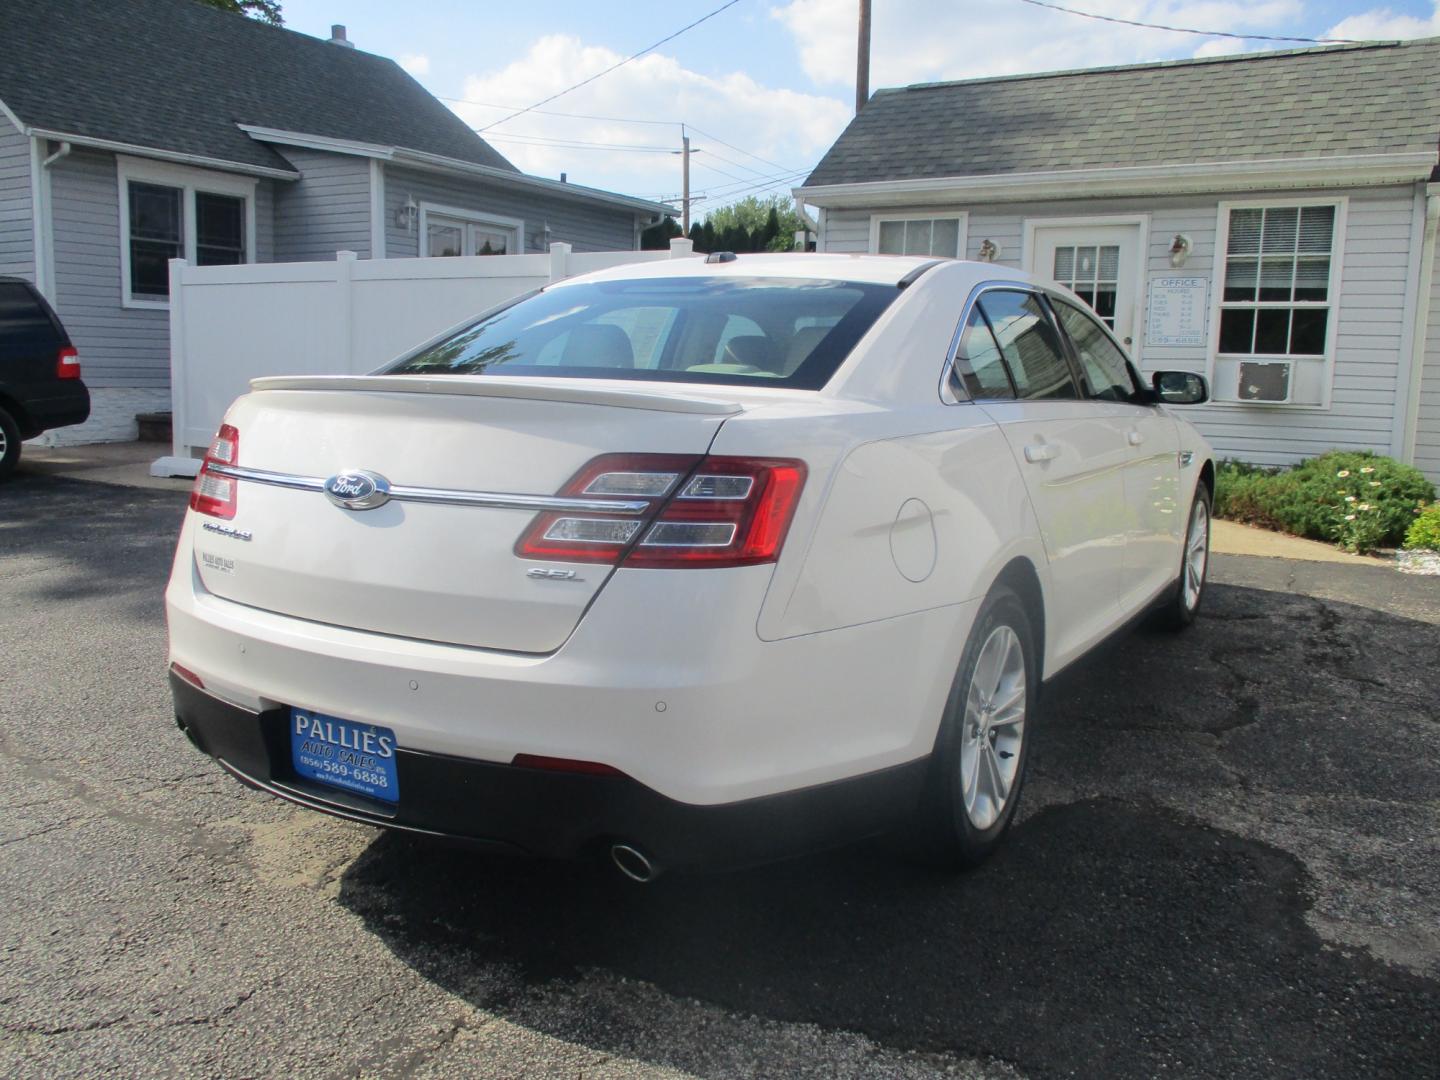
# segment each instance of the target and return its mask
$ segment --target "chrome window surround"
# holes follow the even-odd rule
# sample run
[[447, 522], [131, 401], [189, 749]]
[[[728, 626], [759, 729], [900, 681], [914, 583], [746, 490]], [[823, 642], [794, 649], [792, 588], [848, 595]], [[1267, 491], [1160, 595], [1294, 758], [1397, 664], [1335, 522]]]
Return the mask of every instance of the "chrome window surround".
[[[1020, 399], [1000, 398], [985, 398], [957, 397], [952, 387], [952, 376], [960, 341], [977, 300], [985, 292], [999, 290], [1026, 292], [1041, 297], [1048, 307], [1057, 300], [1079, 308], [1082, 314], [1086, 313], [1085, 305], [1050, 288], [1029, 282], [1002, 280], [990, 280], [976, 285], [968, 295], [950, 342], [939, 380], [939, 396], [944, 405], [972, 404], [981, 401], [1007, 401]], [[1084, 392], [1087, 388], [1077, 357], [1072, 355], [1074, 347], [1052, 310], [1052, 317], [1066, 354], [1066, 361], [1077, 380], [1077, 389]], [[1126, 359], [1134, 376], [1139, 374], [1128, 351], [1102, 321], [1092, 318]], [[1084, 395], [1077, 399], [1077, 403], [1104, 401]]]
[[[548, 496], [486, 492], [399, 485], [389, 487], [389, 500], [449, 505], [544, 511], [606, 513], [638, 515], [650, 510], [652, 500], [634, 500]], [[326, 479], [239, 466], [210, 463], [205, 471], [239, 480], [298, 490], [323, 492]]]

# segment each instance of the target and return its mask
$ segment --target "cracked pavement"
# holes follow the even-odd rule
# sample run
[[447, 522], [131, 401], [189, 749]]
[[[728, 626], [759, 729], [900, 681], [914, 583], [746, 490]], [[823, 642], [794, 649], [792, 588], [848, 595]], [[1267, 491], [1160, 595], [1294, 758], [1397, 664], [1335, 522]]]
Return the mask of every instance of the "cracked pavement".
[[502, 861], [314, 815], [241, 788], [193, 750], [172, 723], [164, 677], [163, 587], [183, 498], [23, 473], [0, 490], [0, 816], [0, 1074], [8, 1077], [329, 1076], [662, 1077], [1433, 1076], [1440, 1045], [1440, 582], [1375, 568], [1216, 556], [1206, 611], [1188, 634], [1124, 633], [1048, 686], [1020, 821], [1000, 855], [972, 874], [951, 878], [911, 866], [879, 842], [728, 876], [672, 876], [641, 889], [595, 868]]

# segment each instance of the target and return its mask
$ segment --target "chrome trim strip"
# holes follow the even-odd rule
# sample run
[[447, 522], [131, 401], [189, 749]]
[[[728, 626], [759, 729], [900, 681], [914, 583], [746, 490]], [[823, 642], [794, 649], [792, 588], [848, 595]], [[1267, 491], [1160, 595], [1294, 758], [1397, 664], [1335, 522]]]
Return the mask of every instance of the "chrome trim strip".
[[205, 471], [239, 480], [251, 481], [281, 487], [322, 492], [324, 488], [324, 479], [211, 462], [205, 467]]
[[[607, 513], [637, 515], [645, 513], [651, 506], [651, 500], [615, 500], [484, 492], [398, 485], [392, 485], [389, 491], [390, 500], [450, 505], [547, 511]], [[323, 492], [325, 479], [252, 468], [211, 463], [206, 471], [240, 480], [293, 489]]]

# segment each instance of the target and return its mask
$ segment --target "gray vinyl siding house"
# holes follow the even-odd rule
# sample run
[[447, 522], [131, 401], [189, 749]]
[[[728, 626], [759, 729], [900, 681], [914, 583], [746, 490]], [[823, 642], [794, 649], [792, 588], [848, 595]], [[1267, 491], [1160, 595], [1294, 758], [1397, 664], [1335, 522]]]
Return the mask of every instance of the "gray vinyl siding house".
[[[342, 249], [364, 258], [544, 251], [549, 242], [568, 242], [577, 251], [635, 249], [641, 231], [671, 208], [627, 196], [523, 174], [389, 59], [215, 10], [192, 0], [15, 0], [0, 9], [0, 273], [32, 280], [50, 298], [78, 347], [93, 403], [90, 422], [47, 435], [63, 443], [135, 438], [135, 414], [170, 409], [169, 320], [163, 254], [198, 260], [216, 206], [229, 210], [223, 248], [207, 247], [209, 262], [333, 260]], [[176, 225], [160, 247], [130, 219], [136, 190], [162, 195]]]
[[1334, 447], [1372, 450], [1409, 460], [1440, 481], [1440, 280], [1434, 271], [1440, 204], [1440, 39], [929, 84], [877, 92], [795, 195], [819, 216], [818, 249], [831, 252], [902, 251], [991, 260], [1065, 282], [1093, 302], [1146, 369], [1183, 368], [1207, 373], [1215, 400], [1189, 413], [1221, 454], [1260, 463], [1288, 464]]

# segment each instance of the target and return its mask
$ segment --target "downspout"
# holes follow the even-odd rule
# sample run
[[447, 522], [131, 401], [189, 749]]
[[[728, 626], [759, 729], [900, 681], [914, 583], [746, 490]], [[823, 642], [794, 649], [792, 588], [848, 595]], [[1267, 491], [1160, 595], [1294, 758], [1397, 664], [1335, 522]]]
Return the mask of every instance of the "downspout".
[[34, 190], [32, 194], [36, 209], [36, 220], [34, 261], [36, 268], [36, 286], [52, 304], [58, 304], [57, 287], [54, 254], [50, 166], [71, 154], [72, 144], [68, 141], [62, 141], [58, 150], [41, 159], [34, 177]]
[[1412, 350], [1401, 453], [1401, 461], [1413, 464], [1415, 454], [1421, 390], [1425, 364], [1427, 339], [1429, 334], [1437, 238], [1440, 233], [1440, 183], [1430, 183], [1426, 189], [1426, 206], [1415, 320], [1412, 335]]
[[58, 150], [51, 154], [42, 161], [42, 169], [47, 169], [56, 162], [68, 156], [71, 152], [72, 148], [72, 144], [67, 141], [62, 141]]
[[803, 222], [807, 235], [814, 234], [818, 251], [819, 231], [818, 222], [811, 218], [807, 212], [805, 203], [801, 194], [795, 193], [793, 197], [795, 208]]

